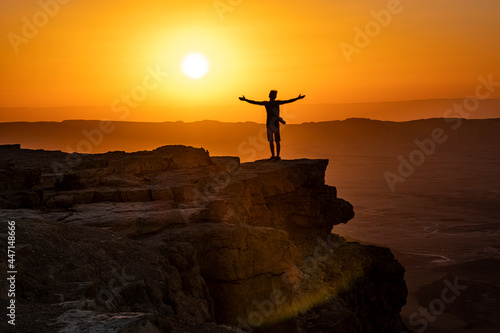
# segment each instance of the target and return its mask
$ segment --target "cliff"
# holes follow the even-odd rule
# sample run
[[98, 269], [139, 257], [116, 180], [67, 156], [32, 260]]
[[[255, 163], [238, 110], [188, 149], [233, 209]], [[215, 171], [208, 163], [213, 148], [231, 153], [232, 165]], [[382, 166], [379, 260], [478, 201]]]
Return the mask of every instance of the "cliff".
[[[354, 215], [352, 204], [337, 197], [336, 188], [324, 184], [328, 160], [295, 160], [275, 162], [260, 161], [241, 164], [236, 157], [210, 157], [206, 150], [183, 146], [165, 146], [154, 150], [131, 153], [113, 152], [92, 155], [21, 149], [18, 145], [0, 146], [0, 217], [2, 222], [16, 221], [16, 297], [18, 316], [16, 328], [28, 332], [98, 332], [102, 330], [122, 332], [399, 332], [405, 328], [399, 315], [407, 294], [403, 268], [388, 249], [348, 242], [330, 232], [333, 225], [348, 222]], [[1, 269], [7, 272], [7, 223], [1, 223]], [[2, 301], [6, 301], [7, 290], [1, 290]]]

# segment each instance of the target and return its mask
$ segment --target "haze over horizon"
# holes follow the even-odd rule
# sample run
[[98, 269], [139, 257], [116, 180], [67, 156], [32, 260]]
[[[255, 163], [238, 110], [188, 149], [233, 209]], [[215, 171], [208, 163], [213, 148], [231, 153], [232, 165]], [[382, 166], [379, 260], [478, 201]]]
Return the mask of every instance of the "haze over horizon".
[[[322, 104], [308, 104], [298, 103], [292, 106], [284, 105], [281, 109], [281, 114], [288, 124], [298, 124], [311, 122], [340, 121], [350, 118], [366, 118], [383, 121], [395, 121], [399, 122], [433, 118], [450, 118], [483, 119], [500, 118], [500, 99], [478, 100], [470, 106], [464, 104], [468, 102], [464, 99], [432, 99], [422, 100], [368, 103]], [[168, 107], [140, 107], [133, 109], [124, 110], [118, 113], [108, 106], [92, 107], [73, 107], [7, 108], [0, 108], [0, 123], [13, 122], [34, 122], [76, 120], [103, 120], [137, 122], [184, 122], [215, 121], [230, 123], [248, 122], [265, 123], [265, 112], [263, 108], [256, 108], [246, 104], [239, 105], [205, 106], [178, 108]], [[175, 114], [182, 114], [182, 118], [176, 118]], [[157, 115], [163, 113], [163, 118]]]

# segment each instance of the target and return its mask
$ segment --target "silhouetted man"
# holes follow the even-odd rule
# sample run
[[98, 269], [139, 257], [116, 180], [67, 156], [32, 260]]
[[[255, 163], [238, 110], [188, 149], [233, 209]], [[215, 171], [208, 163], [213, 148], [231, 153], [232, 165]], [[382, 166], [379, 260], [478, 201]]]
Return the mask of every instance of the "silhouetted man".
[[[251, 104], [264, 105], [266, 109], [267, 117], [266, 123], [268, 140], [270, 144], [271, 156], [270, 160], [280, 160], [280, 136], [279, 123], [287, 124], [279, 115], [279, 105], [294, 102], [305, 97], [304, 95], [300, 95], [296, 98], [284, 101], [276, 100], [277, 94], [277, 90], [271, 90], [269, 94], [270, 101], [255, 101], [247, 99], [243, 96], [238, 98]], [[275, 152], [273, 140], [276, 142], [276, 157]]]

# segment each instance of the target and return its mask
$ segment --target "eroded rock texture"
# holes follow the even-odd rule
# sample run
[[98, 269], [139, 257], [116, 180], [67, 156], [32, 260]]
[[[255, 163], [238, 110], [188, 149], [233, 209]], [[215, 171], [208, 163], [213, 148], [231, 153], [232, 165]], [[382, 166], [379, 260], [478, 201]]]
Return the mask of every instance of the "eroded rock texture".
[[1, 270], [6, 271], [6, 221], [16, 221], [17, 275], [18, 328], [28, 332], [289, 332], [399, 332], [404, 329], [399, 313], [406, 300], [404, 270], [388, 249], [348, 242], [330, 232], [333, 225], [349, 221], [354, 215], [352, 204], [337, 197], [336, 189], [325, 184], [324, 178], [328, 160], [259, 161], [241, 164], [236, 157], [210, 157], [206, 150], [183, 146], [165, 146], [152, 151], [130, 153], [118, 152], [90, 155], [21, 149], [17, 146], [1, 146], [0, 150]]

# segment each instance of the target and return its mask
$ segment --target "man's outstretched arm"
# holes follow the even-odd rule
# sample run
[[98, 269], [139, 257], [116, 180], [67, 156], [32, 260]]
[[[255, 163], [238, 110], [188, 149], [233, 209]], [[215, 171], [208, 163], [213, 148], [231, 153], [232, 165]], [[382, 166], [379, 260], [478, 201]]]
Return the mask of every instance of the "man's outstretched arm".
[[245, 98], [245, 96], [243, 96], [238, 98], [242, 101], [243, 101], [247, 102], [251, 104], [260, 105], [265, 105], [265, 102], [257, 101], [250, 100]]
[[299, 96], [295, 98], [288, 100], [280, 101], [280, 105], [281, 104], [291, 103], [296, 101], [300, 99], [302, 99], [306, 96], [304, 95], [300, 95], [299, 93]]

